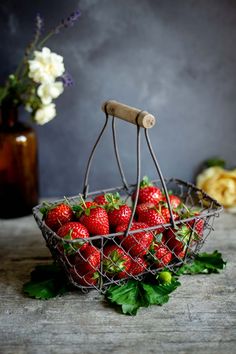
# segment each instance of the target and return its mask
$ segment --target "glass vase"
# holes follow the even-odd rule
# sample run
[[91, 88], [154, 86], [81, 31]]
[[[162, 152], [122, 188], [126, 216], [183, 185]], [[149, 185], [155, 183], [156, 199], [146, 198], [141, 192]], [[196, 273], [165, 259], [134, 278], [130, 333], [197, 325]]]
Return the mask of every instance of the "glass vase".
[[34, 206], [38, 203], [38, 169], [37, 146], [37, 139], [36, 134], [32, 127], [18, 120], [18, 108], [13, 106], [14, 107], [0, 107], [0, 218], [14, 218], [31, 214], [32, 208]]

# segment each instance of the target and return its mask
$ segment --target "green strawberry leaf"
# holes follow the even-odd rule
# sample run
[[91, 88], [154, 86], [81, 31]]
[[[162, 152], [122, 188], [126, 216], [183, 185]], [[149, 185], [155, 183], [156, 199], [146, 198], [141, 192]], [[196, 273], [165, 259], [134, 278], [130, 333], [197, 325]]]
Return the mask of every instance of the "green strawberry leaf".
[[67, 282], [65, 278], [62, 274], [61, 270], [59, 266], [55, 264], [49, 265], [39, 265], [35, 267], [31, 274], [31, 280], [23, 285], [23, 292], [29, 296], [33, 298], [40, 299], [48, 299], [58, 296], [56, 295], [61, 295], [69, 291], [69, 286], [68, 288]]
[[140, 188], [143, 188], [149, 186], [153, 186], [152, 182], [151, 184], [149, 177], [148, 179], [148, 176], [144, 176], [140, 183]]
[[207, 167], [214, 167], [216, 166], [224, 168], [226, 164], [225, 160], [221, 159], [223, 158], [218, 157], [215, 157], [211, 158], [207, 160], [206, 161], [205, 163]]
[[135, 280], [131, 280], [126, 283], [122, 285], [112, 285], [107, 291], [105, 295], [107, 300], [113, 305], [118, 306], [123, 314], [132, 315], [136, 315], [139, 308], [142, 307], [147, 307], [151, 305], [161, 305], [169, 301], [169, 294], [175, 290], [180, 284], [177, 280], [173, 279], [171, 283], [166, 285], [147, 283], [141, 281]]
[[194, 260], [191, 263], [183, 265], [176, 273], [177, 275], [186, 274], [216, 273], [219, 273], [219, 270], [223, 269], [227, 262], [226, 262], [222, 259], [222, 255], [216, 250], [212, 253], [203, 253], [196, 255]]
[[140, 282], [135, 280], [130, 280], [126, 283], [121, 285], [113, 285], [109, 287], [105, 294], [106, 299], [113, 305], [119, 306], [123, 314], [131, 315], [135, 315], [140, 307], [146, 307], [149, 305], [146, 301], [146, 299], [143, 295], [143, 290]]
[[181, 283], [175, 279], [171, 279], [173, 280], [170, 283], [166, 284], [149, 284], [143, 283], [142, 286], [145, 292], [145, 294], [146, 300], [149, 305], [162, 305], [167, 302], [169, 301], [169, 294], [174, 291], [177, 287], [181, 285]]

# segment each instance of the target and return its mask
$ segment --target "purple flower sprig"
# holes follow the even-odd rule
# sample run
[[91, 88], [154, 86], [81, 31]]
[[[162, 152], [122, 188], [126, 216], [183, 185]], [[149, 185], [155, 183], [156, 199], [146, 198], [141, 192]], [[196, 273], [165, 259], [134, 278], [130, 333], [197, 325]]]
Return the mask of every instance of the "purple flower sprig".
[[79, 9], [77, 9], [77, 10], [73, 12], [66, 18], [61, 20], [59, 24], [50, 31], [43, 40], [38, 44], [39, 48], [52, 36], [59, 33], [63, 28], [67, 28], [72, 27], [79, 18], [81, 15], [81, 13]]
[[63, 74], [60, 78], [60, 79], [62, 82], [64, 87], [70, 87], [74, 85], [74, 82], [72, 76], [67, 72]]
[[42, 34], [44, 25], [44, 21], [40, 14], [37, 14], [36, 16], [35, 31], [35, 38], [38, 40]]
[[62, 20], [61, 21], [59, 25], [55, 27], [54, 32], [55, 34], [59, 33], [62, 28], [67, 28], [72, 27], [77, 20], [78, 20], [81, 15], [81, 13], [79, 9], [77, 9], [77, 10], [73, 12], [66, 18]]

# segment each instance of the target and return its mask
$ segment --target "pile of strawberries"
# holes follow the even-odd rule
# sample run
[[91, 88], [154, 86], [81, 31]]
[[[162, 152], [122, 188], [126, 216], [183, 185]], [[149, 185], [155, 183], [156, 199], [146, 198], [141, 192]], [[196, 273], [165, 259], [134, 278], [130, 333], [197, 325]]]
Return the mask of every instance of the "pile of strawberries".
[[[204, 228], [204, 220], [198, 217], [200, 211], [191, 211], [185, 206], [180, 198], [173, 194], [169, 195], [174, 220], [182, 220], [193, 217], [191, 221], [179, 223], [176, 229], [170, 226], [171, 218], [165, 196], [158, 187], [149, 182], [148, 178], [144, 177], [140, 185], [137, 205], [133, 221], [127, 233], [127, 228], [133, 212], [132, 208], [122, 199], [118, 193], [112, 194], [98, 195], [91, 202], [81, 198], [81, 202], [75, 205], [71, 205], [67, 202], [62, 203], [45, 208], [42, 210], [44, 223], [59, 236], [62, 241], [58, 243], [57, 250], [67, 263], [70, 276], [77, 285], [84, 286], [96, 286], [101, 276], [106, 282], [138, 276], [149, 270], [164, 268], [174, 261], [183, 259], [189, 248], [201, 240]], [[136, 190], [131, 198], [134, 202], [136, 195]], [[66, 242], [69, 240], [75, 240], [75, 242]], [[118, 232], [119, 235], [111, 235]], [[144, 230], [151, 227], [151, 230]], [[100, 236], [94, 238], [91, 236]]]

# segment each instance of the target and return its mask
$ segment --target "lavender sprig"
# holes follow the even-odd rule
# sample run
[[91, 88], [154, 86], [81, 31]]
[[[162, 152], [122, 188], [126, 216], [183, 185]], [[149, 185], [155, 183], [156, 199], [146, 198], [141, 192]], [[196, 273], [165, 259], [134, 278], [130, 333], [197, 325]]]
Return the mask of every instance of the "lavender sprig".
[[44, 25], [44, 21], [40, 14], [37, 14], [36, 17], [35, 35], [35, 39], [36, 38], [38, 39], [42, 34]]
[[37, 43], [39, 39], [42, 34], [44, 21], [40, 14], [37, 14], [36, 17], [35, 24], [35, 28], [33, 40], [31, 41], [25, 51], [25, 57], [29, 57], [28, 56], [32, 50], [33, 50]]
[[77, 9], [77, 10], [73, 12], [66, 18], [62, 20], [61, 21], [59, 25], [55, 27], [54, 32], [55, 34], [59, 33], [62, 28], [67, 28], [72, 27], [77, 20], [78, 20], [81, 15], [81, 13], [79, 9]]
[[74, 82], [72, 76], [67, 72], [63, 74], [60, 78], [62, 82], [64, 87], [69, 87], [73, 86]]
[[44, 39], [40, 42], [38, 46], [41, 47], [49, 38], [55, 34], [61, 33], [60, 32], [60, 30], [64, 28], [68, 28], [73, 26], [76, 21], [78, 20], [81, 15], [81, 13], [79, 9], [77, 9], [77, 10], [73, 12], [65, 19], [61, 20], [61, 21], [56, 27], [52, 29]]

